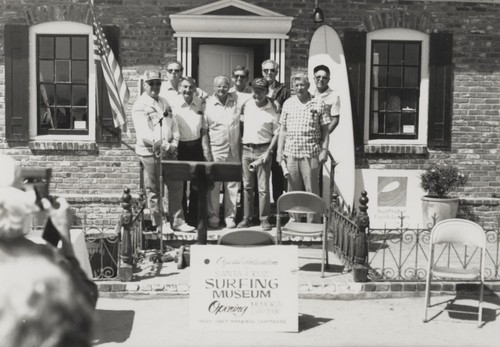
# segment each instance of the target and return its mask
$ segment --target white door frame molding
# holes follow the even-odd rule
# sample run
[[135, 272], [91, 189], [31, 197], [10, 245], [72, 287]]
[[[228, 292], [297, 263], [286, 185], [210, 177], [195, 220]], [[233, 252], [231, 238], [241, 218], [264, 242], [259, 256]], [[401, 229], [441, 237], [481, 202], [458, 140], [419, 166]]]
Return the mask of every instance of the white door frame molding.
[[[268, 39], [270, 43], [270, 58], [281, 64], [279, 80], [283, 82], [285, 78], [285, 43], [294, 18], [280, 14], [240, 0], [222, 0], [217, 2], [175, 14], [170, 15], [171, 25], [175, 32], [174, 36], [177, 40], [177, 58], [184, 66], [186, 75], [192, 75], [192, 38], [228, 38], [251, 39]], [[237, 12], [241, 10], [241, 15], [211, 14], [225, 8], [231, 8]]]

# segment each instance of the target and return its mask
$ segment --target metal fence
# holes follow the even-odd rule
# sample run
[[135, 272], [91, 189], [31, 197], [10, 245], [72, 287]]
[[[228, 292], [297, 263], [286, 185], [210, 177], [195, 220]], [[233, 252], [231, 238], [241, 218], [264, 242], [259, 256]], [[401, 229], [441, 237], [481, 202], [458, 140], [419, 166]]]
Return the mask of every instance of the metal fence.
[[[422, 281], [426, 279], [429, 251], [430, 229], [408, 228], [404, 226], [404, 217], [400, 216], [401, 222], [399, 228], [392, 228], [368, 229], [368, 256], [369, 278], [374, 281]], [[436, 247], [436, 263], [444, 265], [453, 265], [467, 268], [479, 266], [480, 251], [474, 247], [460, 247], [453, 245], [447, 244]], [[485, 261], [485, 279], [492, 281], [500, 280], [500, 230], [485, 230], [487, 242]]]

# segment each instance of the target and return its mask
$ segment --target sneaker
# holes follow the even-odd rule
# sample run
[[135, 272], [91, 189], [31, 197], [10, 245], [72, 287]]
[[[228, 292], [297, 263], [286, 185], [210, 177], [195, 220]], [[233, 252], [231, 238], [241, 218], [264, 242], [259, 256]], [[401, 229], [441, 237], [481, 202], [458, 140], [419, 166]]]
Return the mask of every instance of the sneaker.
[[193, 232], [195, 231], [195, 227], [191, 226], [186, 223], [184, 223], [178, 226], [174, 226], [171, 228], [175, 231], [182, 232]]
[[265, 231], [271, 231], [272, 229], [272, 227], [268, 220], [262, 220], [260, 225], [262, 230]]
[[249, 219], [245, 218], [239, 223], [238, 222], [237, 228], [247, 228], [252, 226], [253, 225], [251, 221]]
[[236, 225], [233, 218], [228, 218], [225, 220], [226, 224], [226, 228], [228, 229], [232, 229], [236, 228]]
[[174, 232], [175, 231], [171, 228], [170, 223], [163, 223], [162, 226], [162, 234], [173, 234]]

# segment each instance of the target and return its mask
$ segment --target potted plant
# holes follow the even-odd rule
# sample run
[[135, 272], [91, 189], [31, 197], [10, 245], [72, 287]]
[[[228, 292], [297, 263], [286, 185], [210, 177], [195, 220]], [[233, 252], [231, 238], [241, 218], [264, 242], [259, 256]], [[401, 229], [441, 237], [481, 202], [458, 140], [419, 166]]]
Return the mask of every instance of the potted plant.
[[428, 193], [422, 199], [422, 208], [424, 225], [430, 228], [438, 221], [451, 218], [455, 218], [458, 210], [459, 201], [459, 197], [450, 197], [449, 193], [453, 192], [457, 188], [466, 184], [468, 176], [459, 171], [457, 167], [440, 163], [429, 166], [420, 176], [421, 180], [421, 187]]

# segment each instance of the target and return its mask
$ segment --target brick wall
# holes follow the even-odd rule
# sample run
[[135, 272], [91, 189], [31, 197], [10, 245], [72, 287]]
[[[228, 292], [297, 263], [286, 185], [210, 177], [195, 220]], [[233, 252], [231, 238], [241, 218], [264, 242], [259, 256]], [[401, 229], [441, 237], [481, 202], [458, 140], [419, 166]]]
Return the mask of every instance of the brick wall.
[[[478, 198], [497, 212], [500, 193], [500, 177], [495, 173], [500, 163], [500, 20], [500, 4], [459, 2], [340, 0], [322, 0], [318, 2], [324, 12], [327, 24], [333, 27], [341, 37], [346, 29], [372, 30], [396, 27], [410, 28], [428, 33], [438, 30], [452, 31], [454, 38], [453, 130], [451, 150], [445, 152], [403, 148], [391, 149], [376, 149], [366, 152], [362, 147], [357, 150], [357, 168], [422, 169], [430, 162], [441, 161], [456, 164], [471, 175], [470, 183], [459, 192], [470, 205], [473, 212], [481, 216], [481, 209], [476, 208]], [[5, 104], [3, 34], [3, 25], [0, 29], [0, 151], [13, 155], [23, 165], [52, 167], [54, 171], [53, 190], [56, 194], [81, 195], [102, 206], [87, 211], [89, 215], [112, 222], [112, 217], [118, 213], [112, 205], [121, 194], [123, 187], [128, 187], [134, 192], [138, 191], [139, 165], [133, 152], [125, 146], [80, 145], [77, 150], [64, 148], [57, 144], [46, 144], [45, 148], [8, 145], [5, 140]], [[176, 57], [176, 43], [168, 15], [213, 2], [205, 0], [95, 0], [96, 12], [102, 23], [119, 25], [121, 34], [120, 51], [123, 71], [131, 92], [131, 98], [127, 109], [128, 115], [138, 92], [137, 79], [146, 68], [162, 68], [167, 60]], [[307, 65], [309, 42], [316, 28], [311, 19], [314, 2], [309, 0], [249, 0], [248, 2], [295, 18], [286, 48], [286, 68], [287, 80], [292, 72], [304, 69]], [[26, 23], [27, 14], [40, 21], [68, 19], [78, 11], [85, 11], [87, 0], [24, 0], [0, 0], [0, 23]], [[133, 134], [131, 138], [122, 137], [125, 143], [133, 146], [135, 139]], [[132, 126], [130, 115], [127, 122]]]

